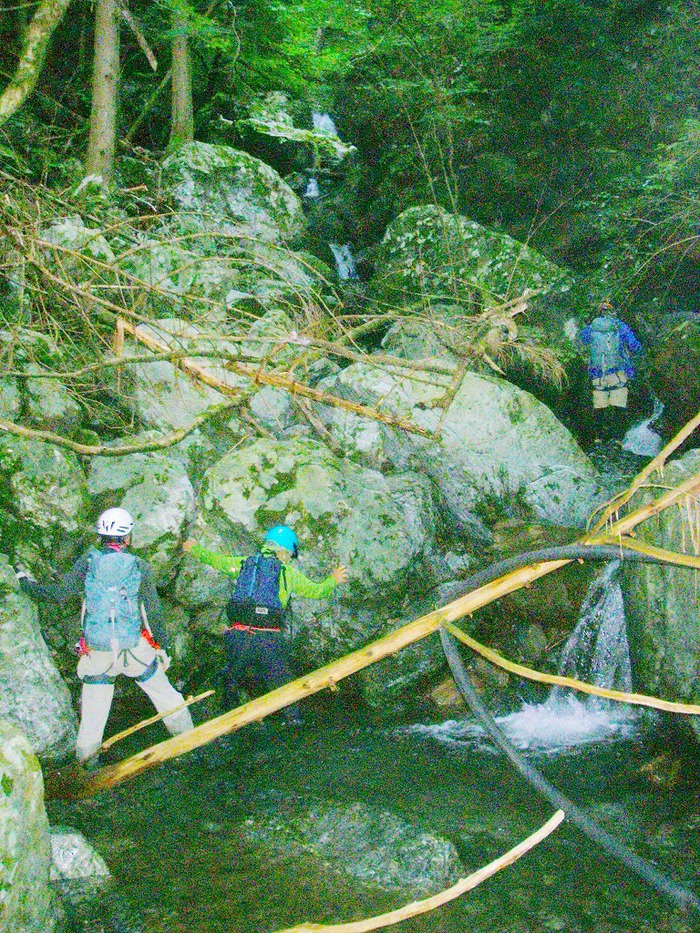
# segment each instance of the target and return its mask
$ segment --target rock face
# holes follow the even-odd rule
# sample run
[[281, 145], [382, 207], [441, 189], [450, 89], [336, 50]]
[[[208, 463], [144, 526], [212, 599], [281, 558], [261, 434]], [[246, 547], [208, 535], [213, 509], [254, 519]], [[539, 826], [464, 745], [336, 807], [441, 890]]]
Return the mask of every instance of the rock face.
[[673, 434], [694, 417], [700, 407], [700, 387], [698, 383], [697, 374], [700, 363], [700, 321], [697, 314], [676, 314], [662, 318], [653, 340], [649, 342], [650, 370], [650, 380], [655, 392], [664, 405], [664, 417], [669, 435]]
[[77, 459], [73, 454], [51, 445], [4, 434], [0, 439], [0, 528], [6, 541], [21, 542], [21, 554], [28, 559], [40, 557], [48, 560], [55, 546], [80, 537], [90, 508], [85, 477]]
[[[691, 569], [661, 565], [630, 564], [625, 570], [624, 591], [635, 689], [671, 700], [700, 703], [700, 609], [696, 573]], [[682, 508], [669, 508], [660, 513], [655, 520], [638, 526], [637, 533], [641, 540], [669, 550], [698, 552], [699, 533], [697, 503], [689, 499]], [[661, 483], [670, 486], [676, 485], [700, 471], [700, 450], [693, 450], [666, 466]], [[695, 717], [687, 717], [691, 726], [700, 736], [700, 725]]]
[[[401, 434], [389, 427], [339, 409], [324, 409], [323, 416], [335, 441], [348, 455], [368, 459], [378, 466], [409, 467], [434, 478], [447, 512], [458, 526], [477, 530], [479, 523], [475, 511], [484, 498], [507, 500], [519, 496], [539, 519], [557, 525], [577, 527], [584, 523], [600, 491], [595, 471], [566, 428], [535, 397], [500, 378], [466, 373], [452, 401], [448, 396], [449, 378], [433, 374], [429, 380], [405, 370], [372, 367], [358, 362], [320, 384], [336, 395], [382, 405], [382, 410], [398, 415], [431, 432], [440, 429], [440, 441], [427, 441], [415, 435]], [[449, 404], [445, 412], [442, 406], [447, 397]]]
[[271, 845], [277, 850], [287, 848], [294, 856], [306, 852], [318, 857], [338, 871], [346, 873], [362, 883], [385, 890], [409, 891], [419, 897], [435, 892], [454, 883], [466, 873], [453, 843], [420, 830], [390, 812], [358, 803], [335, 806], [320, 804], [312, 807], [298, 817], [278, 816], [268, 823], [264, 821], [254, 821], [246, 832], [251, 839]]
[[89, 491], [96, 501], [95, 515], [105, 508], [118, 505], [130, 512], [135, 521], [132, 543], [135, 552], [150, 561], [158, 582], [163, 582], [172, 572], [172, 562], [186, 526], [194, 515], [195, 503], [194, 491], [186, 469], [179, 461], [160, 452], [154, 451], [115, 458], [97, 457], [93, 459], [88, 482]]
[[388, 228], [376, 256], [376, 273], [371, 284], [372, 292], [380, 299], [411, 304], [429, 301], [454, 301], [455, 297], [467, 300], [475, 287], [491, 295], [515, 297], [527, 288], [568, 290], [571, 282], [569, 276], [534, 250], [506, 235], [494, 232], [462, 216], [453, 215], [434, 204], [406, 209]]
[[247, 153], [235, 150], [227, 146], [193, 142], [185, 145], [162, 162], [163, 182], [181, 209], [207, 218], [212, 226], [224, 232], [240, 232], [244, 224], [250, 235], [264, 240], [287, 242], [300, 234], [303, 228], [303, 214], [300, 199], [272, 168]]
[[9, 933], [52, 933], [57, 929], [56, 912], [49, 883], [51, 856], [48, 822], [44, 805], [42, 777], [38, 762], [27, 739], [13, 726], [0, 719], [0, 853], [0, 929]]
[[48, 757], [59, 757], [73, 751], [76, 734], [76, 719], [68, 689], [55, 666], [39, 628], [36, 608], [31, 599], [21, 593], [14, 573], [6, 557], [0, 554], [0, 717], [20, 728], [30, 742], [35, 753]]

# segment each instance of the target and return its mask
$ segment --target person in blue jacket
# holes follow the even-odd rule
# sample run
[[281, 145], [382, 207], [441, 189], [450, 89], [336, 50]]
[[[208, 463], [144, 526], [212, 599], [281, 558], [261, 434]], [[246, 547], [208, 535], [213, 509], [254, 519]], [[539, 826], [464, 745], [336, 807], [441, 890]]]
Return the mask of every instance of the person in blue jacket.
[[613, 306], [608, 298], [600, 304], [598, 316], [582, 330], [579, 336], [580, 342], [589, 348], [589, 358], [588, 371], [592, 389], [592, 404], [601, 433], [612, 428], [613, 423], [606, 411], [627, 409], [629, 384], [636, 374], [632, 356], [641, 353], [641, 345], [631, 328], [612, 314]]

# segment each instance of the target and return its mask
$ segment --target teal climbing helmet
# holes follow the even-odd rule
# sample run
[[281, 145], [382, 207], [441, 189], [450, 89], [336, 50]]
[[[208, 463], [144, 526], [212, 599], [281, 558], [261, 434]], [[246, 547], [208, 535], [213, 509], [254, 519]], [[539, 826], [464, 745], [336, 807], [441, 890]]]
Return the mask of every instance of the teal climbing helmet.
[[279, 546], [291, 552], [295, 558], [298, 556], [299, 542], [297, 536], [293, 530], [285, 525], [277, 525], [270, 529], [265, 536], [265, 541]]

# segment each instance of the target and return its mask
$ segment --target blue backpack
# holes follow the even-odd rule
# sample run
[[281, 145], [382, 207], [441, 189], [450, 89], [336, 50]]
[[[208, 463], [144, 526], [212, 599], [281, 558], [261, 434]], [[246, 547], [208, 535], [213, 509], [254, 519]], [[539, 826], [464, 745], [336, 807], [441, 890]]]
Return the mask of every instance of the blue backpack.
[[121, 650], [135, 646], [140, 639], [142, 625], [139, 596], [141, 576], [137, 558], [131, 554], [114, 551], [102, 552], [92, 549], [89, 554], [85, 582], [85, 594], [83, 622], [83, 635], [89, 648], [100, 650]]
[[590, 366], [592, 374], [601, 376], [624, 369], [625, 357], [622, 350], [619, 323], [608, 317], [598, 317], [591, 323]]
[[226, 614], [229, 621], [264, 628], [281, 627], [286, 611], [279, 598], [280, 577], [283, 572], [283, 564], [276, 557], [268, 556], [259, 553], [244, 560], [236, 582], [235, 588], [226, 608]]

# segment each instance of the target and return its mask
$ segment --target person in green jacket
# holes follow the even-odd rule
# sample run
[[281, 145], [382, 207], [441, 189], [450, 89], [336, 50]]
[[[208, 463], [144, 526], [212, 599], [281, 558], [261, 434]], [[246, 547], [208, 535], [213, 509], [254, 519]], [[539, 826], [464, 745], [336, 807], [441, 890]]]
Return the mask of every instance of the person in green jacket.
[[[268, 531], [259, 553], [249, 557], [216, 553], [201, 546], [192, 539], [185, 540], [181, 548], [193, 557], [224, 573], [237, 583], [226, 610], [229, 624], [224, 633], [227, 665], [224, 671], [224, 709], [234, 708], [240, 685], [257, 687], [261, 683], [267, 692], [291, 681], [290, 650], [286, 632], [292, 594], [317, 600], [329, 597], [337, 585], [348, 581], [347, 567], [339, 566], [324, 580], [317, 583], [307, 577], [290, 562], [298, 555], [299, 542], [295, 532], [286, 525], [278, 525]], [[300, 707], [296, 704], [286, 709], [286, 721], [294, 725], [301, 722]]]

